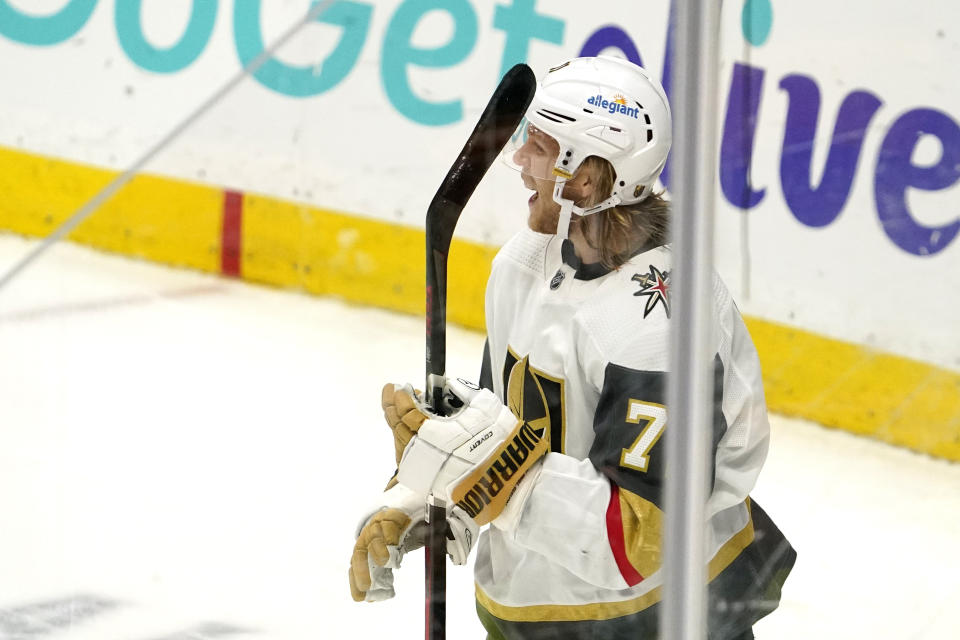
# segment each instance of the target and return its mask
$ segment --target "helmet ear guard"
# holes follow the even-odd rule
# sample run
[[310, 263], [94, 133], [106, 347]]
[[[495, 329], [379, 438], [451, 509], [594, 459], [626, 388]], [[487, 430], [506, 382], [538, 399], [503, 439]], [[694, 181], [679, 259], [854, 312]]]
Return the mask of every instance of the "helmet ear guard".
[[586, 157], [579, 153], [577, 149], [569, 146], [561, 146], [559, 154], [553, 171], [553, 175], [564, 180], [568, 180], [573, 177]]

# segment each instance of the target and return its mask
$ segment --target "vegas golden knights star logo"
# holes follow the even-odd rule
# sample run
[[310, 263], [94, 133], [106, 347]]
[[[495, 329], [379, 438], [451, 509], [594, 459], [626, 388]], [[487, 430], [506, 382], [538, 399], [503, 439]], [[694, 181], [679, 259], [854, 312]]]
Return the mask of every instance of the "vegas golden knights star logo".
[[648, 274], [634, 274], [631, 280], [637, 282], [641, 285], [641, 290], [634, 293], [633, 296], [647, 296], [643, 317], [645, 318], [657, 307], [658, 303], [662, 304], [666, 317], [670, 318], [671, 309], [670, 290], [670, 271], [661, 272], [654, 266], [650, 264]]
[[563, 406], [563, 380], [548, 375], [530, 367], [528, 357], [519, 358], [509, 349], [504, 364], [503, 378], [507, 405], [518, 419], [532, 428], [538, 436], [547, 440], [551, 451], [563, 452], [565, 425]]

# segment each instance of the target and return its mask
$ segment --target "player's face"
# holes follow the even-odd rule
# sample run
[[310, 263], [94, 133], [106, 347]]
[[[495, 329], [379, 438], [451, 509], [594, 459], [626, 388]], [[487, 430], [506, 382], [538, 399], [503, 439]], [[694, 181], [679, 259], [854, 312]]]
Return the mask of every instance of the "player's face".
[[556, 178], [552, 174], [560, 149], [559, 142], [529, 123], [527, 130], [526, 140], [513, 156], [514, 163], [520, 167], [522, 180], [525, 186], [534, 191], [528, 202], [529, 213], [528, 225], [532, 230], [543, 233], [556, 233], [560, 207], [553, 199]]

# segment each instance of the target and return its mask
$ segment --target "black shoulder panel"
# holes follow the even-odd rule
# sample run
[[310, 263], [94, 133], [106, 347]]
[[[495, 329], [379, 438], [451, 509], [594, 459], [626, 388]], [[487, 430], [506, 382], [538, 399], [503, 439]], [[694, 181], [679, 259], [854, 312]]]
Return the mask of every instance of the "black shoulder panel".
[[[611, 363], [607, 366], [603, 386], [594, 418], [595, 439], [589, 455], [592, 463], [616, 485], [634, 493], [663, 509], [662, 496], [665, 438], [661, 438], [650, 420], [628, 421], [633, 405], [641, 414], [643, 405], [666, 406], [666, 372], [636, 370]], [[714, 458], [718, 444], [727, 427], [722, 411], [723, 383], [723, 365], [718, 355], [714, 360], [713, 427], [710, 477], [712, 484]], [[624, 464], [624, 456], [630, 451], [644, 454], [646, 468], [641, 470], [632, 465]], [[644, 448], [639, 439], [646, 429], [655, 429], [647, 438], [656, 437], [652, 445]], [[670, 428], [668, 411], [668, 418], [663, 430]]]

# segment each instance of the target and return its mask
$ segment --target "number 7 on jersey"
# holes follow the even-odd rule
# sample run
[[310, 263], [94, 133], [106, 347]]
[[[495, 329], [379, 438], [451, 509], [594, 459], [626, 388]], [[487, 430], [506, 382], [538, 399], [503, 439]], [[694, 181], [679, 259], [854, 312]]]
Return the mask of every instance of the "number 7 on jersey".
[[649, 453], [661, 436], [667, 421], [666, 406], [658, 404], [629, 399], [626, 421], [631, 424], [640, 424], [642, 419], [646, 421], [646, 425], [629, 449], [623, 449], [620, 462], [621, 466], [643, 472], [648, 471], [649, 461]]

